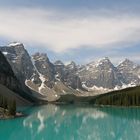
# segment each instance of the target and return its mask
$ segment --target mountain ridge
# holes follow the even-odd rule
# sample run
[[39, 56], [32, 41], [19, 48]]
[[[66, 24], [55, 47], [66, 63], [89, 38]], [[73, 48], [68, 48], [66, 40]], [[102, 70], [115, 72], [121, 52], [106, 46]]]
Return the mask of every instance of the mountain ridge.
[[128, 87], [140, 85], [140, 66], [135, 64], [131, 60], [126, 59], [117, 66], [114, 66], [108, 57], [106, 57], [97, 61], [93, 61], [85, 65], [77, 65], [73, 60], [69, 64], [65, 64], [60, 60], [55, 61], [54, 63], [50, 61], [46, 53], [41, 53], [37, 52], [31, 56], [26, 49], [22, 43], [15, 42], [5, 46], [0, 47], [0, 50], [4, 55], [11, 66], [14, 73], [16, 77], [20, 82], [24, 91], [30, 90], [33, 96], [46, 100], [56, 100], [61, 95], [69, 93], [79, 94], [84, 93], [88, 91], [93, 91], [99, 93], [104, 93], [111, 90], [117, 90]]

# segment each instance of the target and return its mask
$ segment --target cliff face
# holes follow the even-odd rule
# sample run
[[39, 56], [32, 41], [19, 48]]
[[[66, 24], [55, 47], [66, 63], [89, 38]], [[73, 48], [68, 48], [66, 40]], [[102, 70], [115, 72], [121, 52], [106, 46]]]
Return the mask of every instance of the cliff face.
[[21, 96], [25, 96], [24, 93], [21, 88], [19, 82], [14, 74], [10, 65], [7, 61], [3, 54], [0, 51], [0, 95], [4, 97], [5, 97], [10, 100], [10, 99], [14, 100], [12, 99], [16, 100], [17, 105], [26, 105], [31, 104], [30, 99], [29, 97], [29, 100], [27, 100], [23, 97]]
[[61, 61], [57, 61], [54, 63], [55, 67], [56, 75], [56, 79], [57, 79], [63, 82], [65, 85], [74, 89], [78, 89], [83, 90], [82, 86], [81, 81], [78, 75], [76, 74], [78, 69], [76, 64], [74, 64], [76, 63], [72, 61], [70, 64], [66, 65], [64, 65]]
[[40, 83], [39, 76], [32, 63], [31, 58], [28, 53], [24, 47], [22, 43], [14, 43], [7, 46], [1, 47], [0, 48], [1, 52], [4, 54], [8, 61], [11, 66], [12, 69], [15, 75], [20, 82], [20, 83], [23, 87], [24, 88], [25, 88], [24, 85], [26, 79], [29, 80], [31, 78], [33, 78], [36, 83]]
[[[29, 93], [24, 91], [20, 83], [20, 82], [15, 75], [10, 65], [4, 55], [0, 52], [0, 86], [1, 84], [0, 89], [0, 95], [7, 96], [9, 98], [15, 99], [13, 98], [15, 98], [19, 104], [22, 102], [22, 104], [30, 103], [33, 102], [38, 101], [30, 95], [30, 91]], [[12, 94], [9, 94], [10, 93]]]
[[16, 91], [19, 87], [18, 82], [14, 74], [10, 65], [7, 61], [3, 54], [0, 52], [0, 84], [4, 85], [10, 89]]
[[47, 55], [48, 54], [42, 53], [37, 53], [32, 56], [32, 57], [34, 65], [34, 66], [36, 69], [36, 70], [40, 76], [40, 80], [42, 81], [43, 79], [41, 77], [42, 75], [44, 79], [44, 83], [47, 87], [52, 88], [54, 86], [55, 76], [55, 71], [54, 66], [50, 61]]

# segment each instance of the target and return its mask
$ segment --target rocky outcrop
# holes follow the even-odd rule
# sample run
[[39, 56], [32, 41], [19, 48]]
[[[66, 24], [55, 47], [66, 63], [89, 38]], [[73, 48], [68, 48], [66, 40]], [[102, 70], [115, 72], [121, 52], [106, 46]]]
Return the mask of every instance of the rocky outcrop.
[[107, 57], [105, 58], [100, 60], [96, 62], [93, 62], [88, 64], [78, 71], [78, 75], [80, 76], [82, 82], [88, 87], [92, 87], [94, 86], [106, 88], [110, 88], [110, 89], [115, 87], [116, 86], [121, 86], [121, 80], [120, 82], [121, 78], [123, 80], [121, 76], [121, 74], [117, 69], [111, 62]]
[[54, 86], [55, 76], [55, 69], [53, 64], [52, 64], [47, 56], [47, 54], [43, 53], [37, 53], [33, 55], [32, 54], [32, 58], [34, 62], [34, 66], [35, 66], [38, 73], [42, 75], [43, 75], [43, 76], [45, 79], [44, 84], [48, 86], [50, 88], [52, 88]]
[[78, 69], [77, 68], [77, 64], [76, 66], [75, 62], [72, 61], [70, 64], [66, 65], [64, 65], [61, 61], [57, 61], [53, 64], [55, 64], [55, 68], [57, 76], [56, 74], [56, 77], [57, 79], [62, 81], [65, 85], [74, 89], [79, 89], [83, 90], [81, 83], [81, 81], [78, 75], [76, 74]]
[[3, 54], [0, 52], [0, 84], [4, 85], [9, 88], [9, 89], [14, 90], [18, 89], [18, 82], [15, 75], [14, 74], [9, 63], [7, 61]]
[[78, 69], [76, 63], [72, 61], [71, 63], [65, 66], [64, 81], [66, 84], [67, 85], [74, 88], [75, 89], [82, 89], [81, 81], [78, 75], [77, 76], [77, 71]]
[[140, 79], [139, 74], [140, 70], [140, 66], [137, 65], [131, 61], [127, 59], [126, 59], [118, 65], [117, 68], [120, 72], [122, 74], [124, 81], [122, 82], [126, 84], [130, 84], [139, 85], [140, 83]]
[[18, 43], [14, 43], [10, 44], [8, 46], [0, 47], [0, 49], [7, 59], [11, 66], [13, 71], [14, 71], [14, 73], [22, 85], [24, 86], [25, 80], [29, 80], [34, 79], [34, 82], [37, 84], [41, 83], [40, 82], [39, 76], [35, 69], [33, 64], [32, 63], [31, 58], [26, 50], [23, 45], [24, 44]]

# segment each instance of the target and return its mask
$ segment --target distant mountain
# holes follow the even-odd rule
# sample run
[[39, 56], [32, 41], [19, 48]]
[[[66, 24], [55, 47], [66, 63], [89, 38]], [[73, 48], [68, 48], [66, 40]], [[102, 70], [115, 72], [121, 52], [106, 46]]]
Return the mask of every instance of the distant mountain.
[[98, 87], [109, 88], [111, 89], [115, 87], [116, 86], [121, 86], [121, 84], [120, 79], [121, 75], [116, 67], [112, 64], [110, 60], [106, 57], [106, 58], [100, 60], [96, 62], [93, 62], [88, 64], [84, 67], [78, 71], [78, 75], [80, 76], [81, 80], [87, 87], [91, 87], [95, 86]]
[[123, 77], [124, 81], [124, 82], [127, 86], [128, 84], [139, 85], [140, 83], [140, 75], [139, 77], [140, 66], [137, 65], [131, 61], [127, 59], [124, 60], [124, 61], [117, 66], [118, 71], [119, 70]]
[[140, 66], [139, 66], [135, 64], [131, 61], [127, 59], [125, 60], [116, 67], [112, 64], [110, 60], [106, 57], [96, 62], [92, 62], [86, 65], [79, 69], [77, 73], [78, 73], [79, 77], [80, 77], [84, 87], [91, 89], [115, 89], [115, 90], [132, 86], [135, 86], [140, 84], [140, 75], [139, 77], [140, 70]]
[[77, 70], [78, 70], [76, 63], [72, 61], [73, 62], [68, 63], [70, 64], [65, 65], [63, 70], [64, 72], [63, 73], [63, 77], [62, 75], [63, 79], [63, 82], [68, 86], [73, 88], [74, 89], [79, 89], [83, 90], [80, 78], [79, 77], [77, 74]]

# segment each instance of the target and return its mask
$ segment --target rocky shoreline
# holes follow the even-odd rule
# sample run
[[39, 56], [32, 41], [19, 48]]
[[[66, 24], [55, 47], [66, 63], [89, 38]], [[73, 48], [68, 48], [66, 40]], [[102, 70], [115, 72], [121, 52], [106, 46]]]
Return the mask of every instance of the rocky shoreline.
[[10, 119], [26, 116], [24, 114], [20, 112], [16, 112], [16, 114], [14, 115], [10, 115], [8, 111], [8, 110], [5, 109], [0, 107], [0, 120], [6, 119]]

